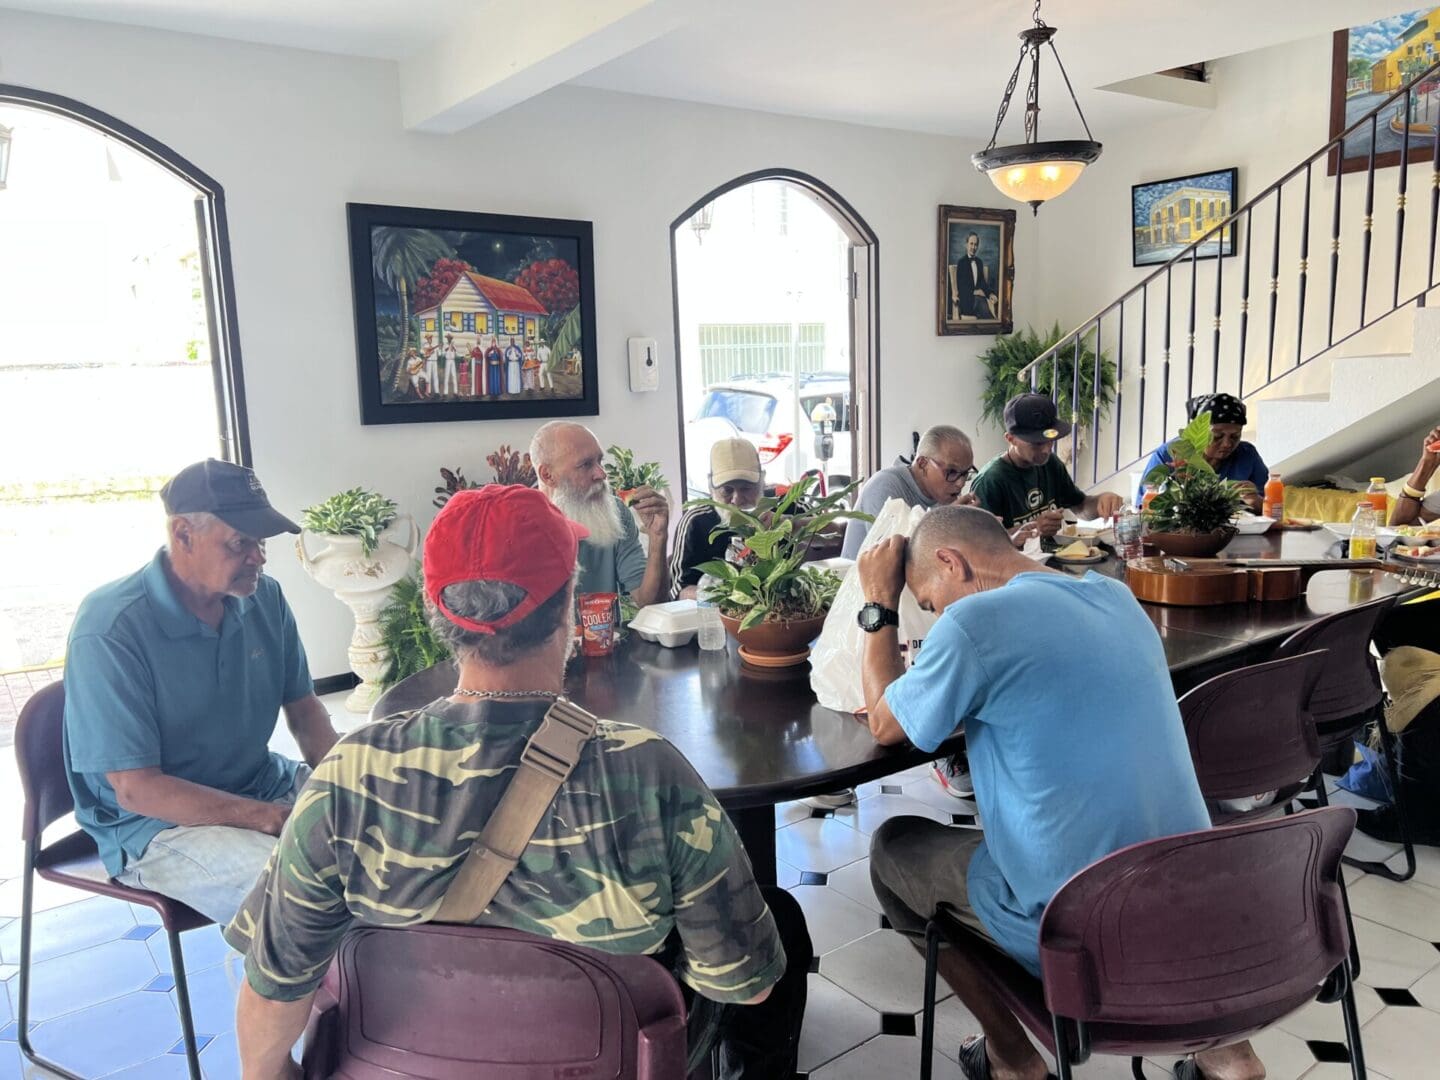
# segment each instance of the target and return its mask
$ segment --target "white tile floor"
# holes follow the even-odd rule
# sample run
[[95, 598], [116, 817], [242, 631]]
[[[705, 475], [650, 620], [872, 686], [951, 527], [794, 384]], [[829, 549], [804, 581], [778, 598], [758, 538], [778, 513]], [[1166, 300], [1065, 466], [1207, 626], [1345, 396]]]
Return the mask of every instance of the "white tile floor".
[[[861, 787], [859, 804], [819, 819], [799, 803], [776, 808], [780, 879], [804, 907], [817, 954], [800, 1054], [800, 1069], [814, 1080], [900, 1080], [918, 1075], [921, 958], [899, 935], [883, 927], [869, 880], [868, 836], [885, 818], [907, 812], [945, 821], [974, 809], [943, 794], [922, 768]], [[184, 1076], [183, 1059], [169, 1051], [179, 1039], [168, 953], [149, 912], [40, 883], [37, 892], [35, 1002], [38, 1044], [93, 1077], [163, 1078]], [[1362, 963], [1359, 1009], [1370, 1076], [1380, 1080], [1429, 1080], [1440, 1072], [1440, 850], [1421, 849], [1417, 879], [1402, 885], [1348, 871]], [[208, 1078], [238, 1076], [232, 1020], [239, 961], [211, 927], [184, 936], [197, 1031], [208, 1039], [201, 1056]], [[20, 905], [19, 794], [11, 756], [0, 759], [0, 1080], [40, 1074], [21, 1072], [13, 1022]], [[1315, 1004], [1292, 1015], [1254, 1041], [1272, 1080], [1343, 1080], [1351, 1072], [1333, 1056], [1344, 1051], [1339, 1008]], [[938, 1009], [935, 1077], [957, 1080], [957, 1044], [977, 1025], [949, 994]], [[1130, 1076], [1128, 1061], [1098, 1057], [1077, 1071], [1084, 1079], [1121, 1080]], [[1394, 851], [1360, 838], [1351, 847], [1371, 859]], [[359, 723], [333, 697], [326, 702], [342, 728]], [[1170, 1075], [1168, 1061], [1146, 1063], [1151, 1080]], [[282, 725], [273, 744], [295, 754]]]

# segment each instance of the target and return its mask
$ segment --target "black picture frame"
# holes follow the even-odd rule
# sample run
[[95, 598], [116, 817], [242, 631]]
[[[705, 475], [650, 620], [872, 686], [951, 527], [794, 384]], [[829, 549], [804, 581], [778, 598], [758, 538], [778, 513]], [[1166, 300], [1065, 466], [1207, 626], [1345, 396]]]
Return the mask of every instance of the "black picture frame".
[[[1191, 173], [1132, 185], [1131, 209], [1132, 266], [1137, 268], [1163, 265], [1219, 222], [1234, 212], [1238, 205], [1238, 166]], [[1142, 216], [1141, 199], [1154, 197], [1154, 190], [1173, 186], [1172, 191], [1159, 193], [1162, 198], [1177, 200], [1176, 221], [1164, 224], [1167, 229], [1173, 227], [1174, 232], [1157, 243], [1150, 237], [1157, 225], [1141, 226], [1136, 221]], [[1237, 251], [1239, 222], [1235, 221], [1225, 228], [1213, 243], [1216, 249], [1207, 254], [1203, 247], [1195, 256], [1197, 260], [1232, 257]], [[1198, 202], [1212, 202], [1198, 222], [1193, 209], [1197, 200], [1182, 193], [1186, 186], [1201, 188], [1200, 184], [1186, 184], [1193, 181], [1206, 181], [1213, 177], [1225, 177], [1224, 188], [1202, 190], [1216, 192], [1209, 199], [1201, 198]], [[1187, 200], [1192, 208], [1186, 213], [1180, 213]], [[1142, 254], [1142, 233], [1144, 237], [1145, 250]]]
[[[363, 425], [599, 415], [592, 222], [586, 221], [355, 203], [347, 204], [361, 421]], [[500, 349], [498, 392], [493, 363], [488, 344]], [[519, 382], [514, 381], [512, 345], [519, 354]], [[458, 353], [451, 359], [443, 351], [448, 344]]]
[[[943, 205], [939, 205], [936, 307], [937, 335], [1003, 335], [1013, 332], [1014, 242], [1015, 210]], [[972, 232], [978, 240], [975, 258], [982, 266], [983, 288], [966, 290], [958, 285], [959, 259]]]

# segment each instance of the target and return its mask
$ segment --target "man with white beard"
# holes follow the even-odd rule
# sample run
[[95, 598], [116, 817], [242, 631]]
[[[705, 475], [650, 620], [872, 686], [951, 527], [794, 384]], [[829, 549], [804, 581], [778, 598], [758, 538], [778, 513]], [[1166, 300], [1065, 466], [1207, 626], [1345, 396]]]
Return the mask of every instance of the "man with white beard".
[[639, 529], [625, 504], [611, 493], [602, 464], [603, 452], [596, 437], [584, 426], [570, 421], [553, 421], [536, 430], [529, 452], [538, 478], [538, 486], [570, 520], [587, 528], [590, 537], [580, 543], [578, 558], [580, 575], [576, 593], [625, 592], [641, 607], [668, 599], [667, 551], [669, 506], [665, 498], [648, 486], [635, 490], [628, 503], [639, 515], [649, 541], [648, 556], [640, 542]]

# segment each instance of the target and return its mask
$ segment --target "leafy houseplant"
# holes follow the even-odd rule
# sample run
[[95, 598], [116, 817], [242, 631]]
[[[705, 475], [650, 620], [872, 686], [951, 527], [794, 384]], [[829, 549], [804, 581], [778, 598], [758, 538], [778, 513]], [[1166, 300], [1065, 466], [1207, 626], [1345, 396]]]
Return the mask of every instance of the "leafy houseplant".
[[669, 489], [668, 481], [664, 477], [657, 462], [635, 463], [633, 451], [613, 444], [606, 452], [611, 460], [604, 462], [603, 467], [609, 484], [618, 497], [628, 504], [630, 497], [636, 489], [648, 486], [657, 491]]
[[[803, 565], [814, 540], [830, 523], [842, 519], [873, 520], [872, 516], [846, 509], [846, 501], [856, 485], [818, 499], [809, 497], [817, 478], [806, 476], [779, 497], [762, 497], [754, 510], [746, 511], [704, 497], [686, 504], [710, 507], [720, 513], [722, 523], [712, 534], [712, 539], [728, 533], [740, 535], [745, 555], [741, 566], [714, 559], [699, 566], [715, 582], [707, 587], [706, 599], [715, 603], [733, 636], [746, 646], [747, 635], [773, 631], [755, 639], [755, 652], [792, 656], [815, 636], [839, 589], [841, 577], [831, 571]], [[789, 514], [797, 505], [806, 508], [804, 517]]]
[[[529, 487], [537, 487], [538, 479], [529, 454], [513, 450], [507, 445], [503, 444], [485, 458], [494, 473], [494, 483], [504, 485], [521, 485]], [[432, 501], [436, 507], [443, 507], [450, 498], [459, 491], [483, 487], [486, 483], [467, 480], [461, 468], [450, 469], [442, 467], [440, 471], [443, 485], [435, 487], [435, 497]]]
[[[1009, 399], [1032, 388], [1029, 377], [1021, 378], [1019, 373], [1035, 359], [1066, 336], [1057, 321], [1042, 339], [1032, 328], [997, 338], [979, 358], [987, 368], [987, 382], [982, 398], [982, 418], [998, 426], [1002, 425], [1004, 406]], [[1072, 375], [1076, 365], [1075, 349], [1066, 346], [1058, 354], [1058, 379], [1055, 362], [1047, 361], [1038, 369], [1036, 391], [1053, 396], [1059, 401], [1062, 416], [1068, 411], [1073, 389]], [[1079, 395], [1078, 412], [1082, 426], [1093, 416], [1096, 402], [1095, 352], [1082, 336], [1079, 353]], [[1099, 400], [1102, 415], [1107, 414], [1114, 397], [1117, 370], [1107, 354], [1101, 353]]]
[[1146, 512], [1150, 538], [1159, 548], [1176, 554], [1213, 555], [1234, 536], [1232, 518], [1244, 507], [1238, 484], [1221, 478], [1204, 457], [1210, 441], [1210, 412], [1196, 416], [1168, 446], [1172, 463], [1158, 465], [1145, 476], [1144, 483], [1158, 485], [1158, 492]]
[[302, 525], [313, 533], [359, 537], [365, 557], [374, 554], [380, 535], [398, 517], [398, 508], [395, 502], [376, 493], [357, 487], [334, 495], [320, 503], [305, 509], [302, 513]]
[[390, 650], [391, 664], [380, 683], [386, 687], [452, 656], [448, 648], [433, 635], [426, 615], [420, 569], [417, 564], [412, 572], [394, 585], [388, 602], [378, 615], [382, 644]]

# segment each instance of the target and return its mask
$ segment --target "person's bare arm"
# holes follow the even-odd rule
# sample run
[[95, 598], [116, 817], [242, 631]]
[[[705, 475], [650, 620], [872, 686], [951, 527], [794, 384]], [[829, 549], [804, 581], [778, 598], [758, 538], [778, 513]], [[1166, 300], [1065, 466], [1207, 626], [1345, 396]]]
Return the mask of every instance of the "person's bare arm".
[[629, 505], [639, 513], [649, 540], [649, 548], [644, 576], [638, 588], [632, 592], [632, 598], [638, 606], [643, 607], [667, 599], [669, 594], [669, 578], [667, 546], [669, 521], [669, 505], [665, 498], [646, 486], [637, 490], [631, 497]]
[[1440, 445], [1440, 426], [1436, 426], [1423, 439], [1419, 461], [1406, 483], [1410, 490], [1422, 493], [1420, 499], [1402, 492], [1395, 500], [1389, 523], [1393, 525], [1406, 525], [1434, 520], [1436, 516], [1425, 510], [1423, 504], [1423, 495], [1440, 463], [1440, 452], [1430, 451], [1429, 447]]
[[294, 736], [307, 764], [313, 768], [317, 766], [338, 739], [330, 715], [318, 697], [313, 693], [283, 706], [288, 728]]
[[1076, 508], [1077, 515], [1085, 519], [1103, 518], [1108, 519], [1118, 514], [1123, 507], [1125, 501], [1123, 497], [1117, 494], [1109, 492], [1103, 492], [1096, 495], [1087, 496], [1080, 506]]
[[[883, 698], [885, 690], [905, 673], [900, 649], [898, 626], [887, 626], [865, 636], [862, 660], [862, 683], [867, 711], [867, 722], [872, 735], [880, 745], [895, 745], [906, 740], [906, 735]], [[857, 571], [865, 601], [879, 604], [896, 611], [904, 588], [904, 566], [906, 537], [893, 535], [860, 555]]]
[[241, 1064], [242, 1080], [298, 1080], [302, 1073], [291, 1056], [291, 1049], [303, 1032], [309, 1016], [313, 993], [292, 1002], [271, 1001], [258, 994], [243, 980], [237, 997], [236, 1020], [236, 1035]]
[[290, 810], [289, 806], [242, 797], [166, 774], [158, 766], [105, 773], [114, 790], [119, 805], [130, 812], [178, 825], [192, 826], [221, 825], [258, 831], [278, 836]]

